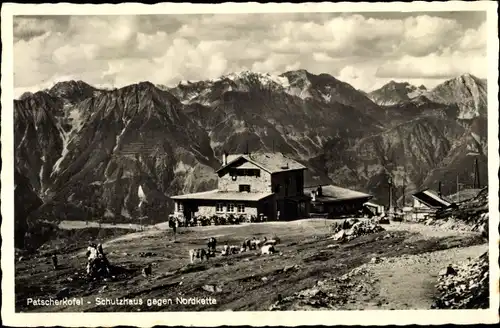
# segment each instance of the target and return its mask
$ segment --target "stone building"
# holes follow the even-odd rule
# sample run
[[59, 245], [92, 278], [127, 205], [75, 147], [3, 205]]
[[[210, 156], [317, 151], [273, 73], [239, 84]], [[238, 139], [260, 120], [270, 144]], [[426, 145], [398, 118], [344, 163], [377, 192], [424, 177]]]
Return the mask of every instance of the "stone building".
[[309, 199], [304, 193], [304, 172], [307, 168], [298, 162], [280, 153], [254, 153], [250, 154], [223, 155], [222, 165], [216, 172], [218, 176], [218, 188], [214, 190], [170, 197], [175, 201], [175, 211], [174, 215], [183, 217], [187, 220], [197, 216], [229, 215], [240, 216], [265, 216], [269, 220], [291, 220], [307, 216]]
[[305, 188], [305, 194], [311, 197], [310, 209], [311, 215], [324, 216], [329, 218], [342, 217], [348, 215], [357, 215], [365, 213], [365, 208], [364, 204], [369, 201], [372, 197], [371, 195], [360, 192], [332, 185], [322, 185], [318, 186]]

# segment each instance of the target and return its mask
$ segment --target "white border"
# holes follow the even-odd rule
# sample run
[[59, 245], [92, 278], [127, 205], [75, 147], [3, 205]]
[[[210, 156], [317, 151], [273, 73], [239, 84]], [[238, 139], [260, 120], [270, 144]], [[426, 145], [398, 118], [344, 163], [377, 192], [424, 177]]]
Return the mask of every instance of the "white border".
[[[448, 323], [457, 324], [494, 323], [499, 321], [497, 311], [499, 307], [498, 228], [499, 215], [498, 186], [499, 155], [498, 128], [498, 57], [499, 53], [497, 3], [492, 1], [478, 1], [470, 2], [448, 1], [444, 2], [343, 3], [267, 4], [250, 3], [200, 4], [164, 4], [146, 5], [137, 3], [92, 5], [58, 4], [23, 4], [3, 3], [1, 12], [2, 32], [2, 71], [1, 88], [2, 117], [1, 142], [2, 146], [1, 199], [2, 225], [2, 256], [1, 260], [2, 274], [2, 319], [4, 324], [12, 326], [102, 326], [131, 325], [143, 327], [158, 325], [214, 326], [223, 325], [251, 325], [255, 326], [272, 325], [290, 326], [301, 325], [329, 325], [444, 324]], [[437, 11], [461, 11], [476, 10], [487, 11], [488, 41], [488, 60], [486, 64], [490, 67], [488, 78], [488, 125], [490, 220], [490, 258], [491, 306], [489, 310], [414, 310], [380, 311], [250, 312], [217, 312], [101, 313], [15, 313], [14, 306], [14, 290], [13, 242], [13, 161], [13, 67], [12, 63], [13, 39], [13, 16], [38, 14], [53, 15], [96, 15], [210, 13], [326, 12]]]

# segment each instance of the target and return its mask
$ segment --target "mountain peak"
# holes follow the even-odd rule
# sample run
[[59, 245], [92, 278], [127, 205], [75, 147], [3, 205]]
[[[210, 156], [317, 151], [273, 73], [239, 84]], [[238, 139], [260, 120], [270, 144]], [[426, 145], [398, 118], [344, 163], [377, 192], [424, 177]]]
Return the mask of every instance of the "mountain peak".
[[380, 88], [369, 93], [368, 92], [368, 97], [373, 101], [379, 105], [393, 105], [399, 103], [403, 101], [407, 101], [421, 94], [421, 93], [427, 89], [421, 87], [417, 88], [417, 87], [407, 82], [397, 82], [392, 80]]
[[142, 81], [136, 84], [136, 86], [140, 89], [148, 90], [157, 89], [155, 85], [152, 83], [148, 81]]
[[56, 83], [48, 92], [51, 95], [63, 98], [67, 101], [71, 103], [80, 101], [86, 98], [92, 97], [97, 89], [92, 86], [81, 80], [70, 80]]
[[85, 82], [81, 80], [70, 80], [66, 81], [62, 81], [55, 83], [53, 87], [49, 90], [56, 90], [64, 88], [75, 88], [86, 89], [90, 88], [94, 89], [92, 86]]
[[457, 104], [459, 111], [459, 118], [464, 119], [471, 119], [475, 117], [486, 115], [487, 109], [486, 82], [469, 73], [467, 73], [446, 81], [432, 89], [427, 95], [429, 99], [435, 102], [445, 104]]

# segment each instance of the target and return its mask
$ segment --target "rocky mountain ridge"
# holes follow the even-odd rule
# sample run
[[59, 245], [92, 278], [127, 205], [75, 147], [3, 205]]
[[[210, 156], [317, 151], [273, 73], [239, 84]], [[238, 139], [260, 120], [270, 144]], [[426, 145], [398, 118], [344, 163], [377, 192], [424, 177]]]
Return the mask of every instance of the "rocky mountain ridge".
[[368, 93], [368, 97], [374, 102], [381, 106], [394, 105], [406, 101], [408, 101], [421, 95], [427, 91], [426, 87], [423, 85], [417, 87], [406, 82], [400, 82], [390, 81], [390, 82], [378, 89]]
[[485, 79], [481, 79], [471, 74], [464, 74], [455, 78], [446, 81], [430, 90], [427, 90], [425, 86], [416, 87], [406, 82], [399, 82], [391, 81], [382, 87], [367, 94], [370, 99], [381, 106], [390, 106], [408, 102], [415, 102], [419, 103], [426, 102], [433, 102], [437, 104], [448, 105], [456, 105], [459, 111], [458, 116], [459, 119], [472, 119], [476, 117], [483, 117], [487, 115], [487, 83]]
[[[14, 101], [15, 137], [15, 165], [20, 175], [26, 178], [34, 191], [45, 203], [32, 215], [41, 218], [135, 220], [139, 217], [162, 221], [172, 208], [169, 195], [205, 190], [216, 186], [216, 177], [213, 172], [219, 165], [222, 152], [243, 152], [248, 146], [250, 151], [281, 151], [309, 166], [305, 184], [331, 183], [374, 193], [376, 201], [386, 202], [387, 175], [392, 175], [401, 189], [404, 173], [406, 186], [416, 189], [459, 174], [463, 180], [470, 179], [468, 152], [479, 152], [484, 167], [487, 150], [484, 109], [482, 103], [466, 99], [486, 99], [485, 88], [464, 83], [477, 93], [464, 93], [454, 104], [450, 97], [460, 91], [441, 91], [456, 88], [462, 91], [462, 84], [446, 81], [440, 89], [441, 100], [423, 95], [389, 106], [380, 106], [370, 100], [367, 95], [328, 74], [315, 75], [301, 69], [275, 76], [248, 72], [227, 75], [215, 80], [183, 83], [171, 88], [143, 82], [112, 90], [94, 88], [82, 81], [61, 82], [48, 90], [26, 95]], [[464, 120], [459, 114], [463, 104], [474, 105], [479, 116]], [[139, 209], [138, 187], [146, 194], [146, 207]]]

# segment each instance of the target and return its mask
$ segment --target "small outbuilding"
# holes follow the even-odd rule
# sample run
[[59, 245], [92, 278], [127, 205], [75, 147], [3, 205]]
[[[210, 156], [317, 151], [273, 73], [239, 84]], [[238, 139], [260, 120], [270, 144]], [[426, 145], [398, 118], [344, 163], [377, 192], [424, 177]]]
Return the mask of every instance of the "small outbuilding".
[[306, 188], [303, 193], [311, 198], [310, 207], [310, 211], [311, 215], [323, 215], [329, 218], [342, 217], [348, 215], [361, 215], [366, 213], [365, 211], [364, 204], [374, 196], [368, 194], [332, 185], [320, 185]]

